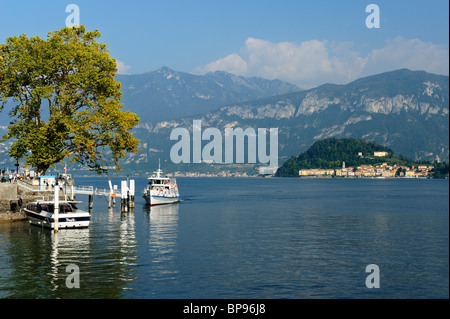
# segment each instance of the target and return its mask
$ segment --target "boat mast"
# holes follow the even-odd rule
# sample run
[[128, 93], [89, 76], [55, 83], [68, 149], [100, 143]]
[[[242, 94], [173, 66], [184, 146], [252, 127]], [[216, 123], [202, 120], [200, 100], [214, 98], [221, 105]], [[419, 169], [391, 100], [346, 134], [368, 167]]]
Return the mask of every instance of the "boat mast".
[[161, 172], [160, 165], [160, 160], [159, 158], [159, 163], [158, 170], [156, 172], [156, 178], [160, 178], [161, 176], [162, 170]]

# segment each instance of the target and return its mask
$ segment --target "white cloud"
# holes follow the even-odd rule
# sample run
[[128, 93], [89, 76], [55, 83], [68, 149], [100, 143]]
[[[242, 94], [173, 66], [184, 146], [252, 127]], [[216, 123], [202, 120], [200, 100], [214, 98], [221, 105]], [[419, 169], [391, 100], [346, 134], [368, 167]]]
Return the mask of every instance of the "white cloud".
[[247, 62], [242, 59], [238, 54], [233, 53], [223, 58], [217, 60], [208, 64], [203, 70], [207, 72], [212, 72], [220, 70], [226, 70], [227, 72], [239, 75], [245, 75], [247, 72]]
[[240, 75], [249, 76], [258, 76], [271, 79], [276, 78], [298, 84], [305, 88], [327, 83], [347, 83], [359, 77], [402, 68], [408, 68], [414, 70], [423, 70], [435, 73], [448, 75], [449, 55], [448, 49], [442, 46], [430, 43], [425, 43], [417, 39], [409, 40], [400, 37], [387, 42], [383, 48], [374, 49], [366, 56], [362, 56], [355, 48], [355, 44], [347, 42], [330, 44], [326, 41], [312, 40], [297, 44], [289, 42], [274, 43], [249, 37], [246, 41], [244, 46], [239, 53], [234, 53], [210, 63], [197, 70], [205, 72], [221, 70]]
[[429, 43], [425, 43], [418, 39], [406, 39], [398, 37], [392, 40], [389, 40], [383, 48], [372, 50], [368, 57], [370, 62], [365, 71], [370, 73], [375, 72], [381, 72], [401, 68], [408, 68], [414, 70], [424, 70], [428, 72], [448, 75], [449, 65], [449, 50], [440, 45]]
[[126, 65], [124, 62], [117, 60], [116, 59], [117, 69], [118, 69], [117, 74], [126, 74], [127, 72], [131, 67], [130, 65]]
[[291, 81], [299, 81], [312, 80], [324, 74], [332, 73], [332, 64], [329, 57], [325, 42], [314, 40], [304, 42], [299, 45], [287, 42], [271, 43], [267, 41], [250, 38], [246, 42], [244, 53], [247, 59], [249, 72], [259, 76], [271, 78], [282, 78]]

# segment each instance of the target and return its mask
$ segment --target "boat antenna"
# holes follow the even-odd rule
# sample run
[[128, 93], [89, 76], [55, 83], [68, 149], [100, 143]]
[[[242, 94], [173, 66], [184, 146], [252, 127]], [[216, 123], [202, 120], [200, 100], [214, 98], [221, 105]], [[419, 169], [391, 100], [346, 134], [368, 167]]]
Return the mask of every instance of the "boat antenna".
[[161, 172], [160, 165], [160, 158], [159, 161], [159, 166], [157, 171], [153, 173], [156, 173], [156, 177], [159, 178], [160, 178], [161, 174], [162, 170]]

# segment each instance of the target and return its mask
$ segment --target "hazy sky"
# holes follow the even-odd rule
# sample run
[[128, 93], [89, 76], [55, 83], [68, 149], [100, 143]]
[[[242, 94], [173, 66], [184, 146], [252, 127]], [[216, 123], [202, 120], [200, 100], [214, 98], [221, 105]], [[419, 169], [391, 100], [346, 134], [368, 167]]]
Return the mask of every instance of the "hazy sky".
[[[244, 0], [234, 1], [204, 0], [140, 1], [136, 0], [118, 1], [111, 0], [77, 1], [48, 0], [44, 1], [20, 1], [0, 0], [0, 44], [8, 37], [24, 33], [31, 37], [37, 35], [45, 38], [48, 32], [66, 27], [66, 19], [71, 13], [66, 11], [66, 5], [76, 4], [80, 11], [80, 23], [85, 25], [88, 30], [98, 29], [102, 35], [101, 42], [106, 43], [112, 57], [118, 60], [119, 72], [125, 74], [143, 73], [167, 66], [178, 71], [201, 74], [217, 70], [223, 70], [241, 75], [285, 80], [307, 88], [328, 82], [335, 83], [346, 83], [359, 77], [406, 67], [413, 70], [423, 70], [434, 73], [449, 75], [449, 0], [408, 1], [392, 0], [321, 0]], [[365, 12], [368, 4], [375, 4], [379, 7], [380, 28], [367, 28], [365, 19], [374, 12]]]

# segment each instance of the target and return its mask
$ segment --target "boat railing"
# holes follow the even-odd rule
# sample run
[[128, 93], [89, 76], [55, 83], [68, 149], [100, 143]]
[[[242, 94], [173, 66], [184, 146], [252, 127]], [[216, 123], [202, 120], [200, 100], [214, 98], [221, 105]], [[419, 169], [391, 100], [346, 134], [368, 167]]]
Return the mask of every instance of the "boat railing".
[[91, 194], [95, 191], [94, 190], [93, 186], [75, 186], [74, 185], [73, 190], [75, 193], [83, 194], [83, 193], [87, 194]]
[[29, 191], [36, 192], [45, 192], [54, 191], [54, 186], [48, 185], [50, 186], [44, 185], [33, 185], [29, 183], [22, 180], [17, 180], [17, 184], [21, 187]]
[[[98, 195], [102, 195], [107, 196], [111, 193], [111, 190], [107, 188], [96, 188], [94, 194]], [[120, 192], [120, 190], [115, 190], [115, 192]]]

